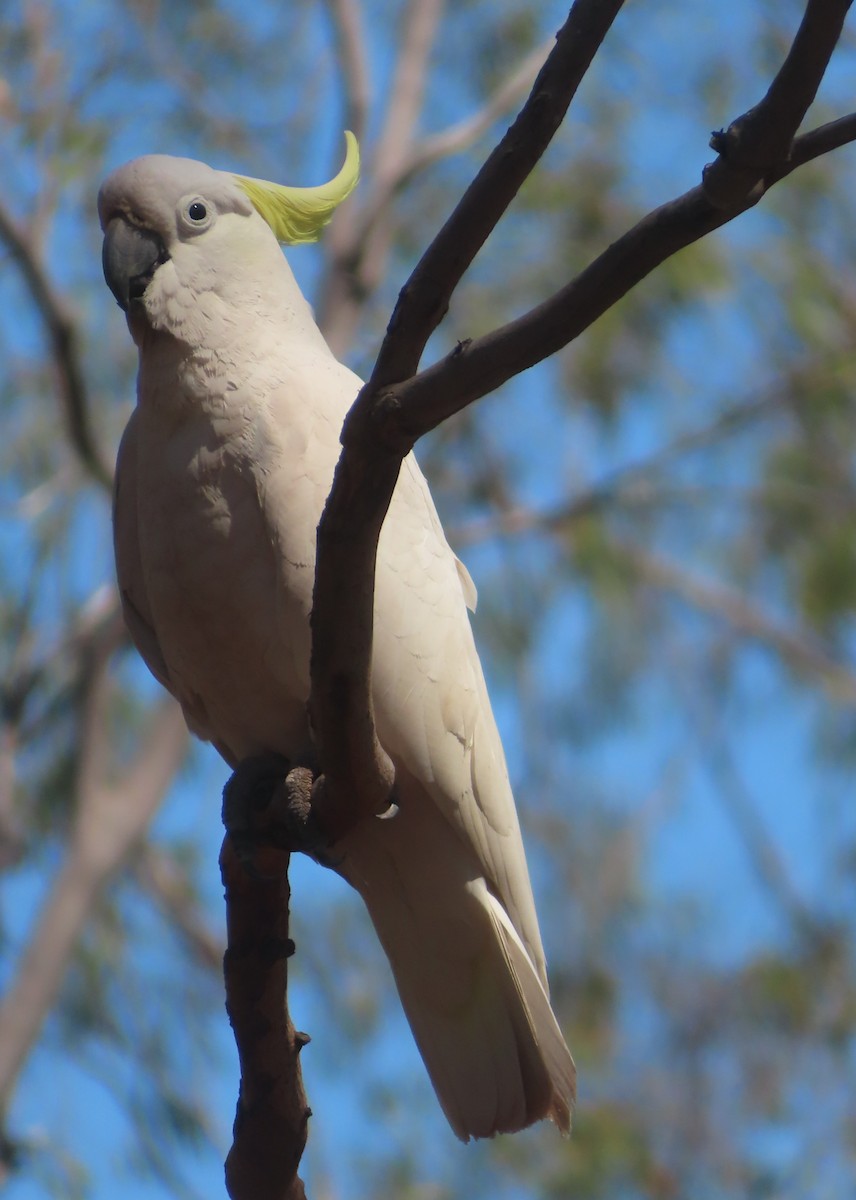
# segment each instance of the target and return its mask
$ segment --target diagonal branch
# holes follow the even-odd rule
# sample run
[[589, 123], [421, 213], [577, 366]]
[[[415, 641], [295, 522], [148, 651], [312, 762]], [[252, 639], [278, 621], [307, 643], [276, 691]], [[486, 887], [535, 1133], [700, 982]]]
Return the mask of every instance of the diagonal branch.
[[453, 530], [453, 542], [458, 547], [487, 539], [535, 531], [544, 533], [561, 532], [573, 522], [621, 502], [637, 485], [649, 485], [670, 464], [733, 433], [775, 410], [784, 400], [781, 383], [759, 395], [727, 407], [708, 424], [680, 434], [645, 457], [620, 466], [555, 506], [545, 509], [520, 506], [509, 503], [491, 515], [468, 522]]
[[552, 41], [539, 45], [523, 58], [516, 68], [487, 99], [479, 110], [453, 125], [423, 139], [404, 166], [396, 186], [399, 188], [413, 176], [442, 159], [461, 152], [469, 147], [488, 131], [493, 123], [516, 102], [526, 89], [532, 87], [538, 72], [542, 67], [552, 45]]
[[451, 295], [486, 240], [549, 145], [597, 51], [622, 6], [623, 0], [577, 0], [520, 114], [494, 150], [418, 264], [399, 297], [369, 385], [372, 390], [409, 377], [417, 369], [425, 344], [445, 315]]
[[94, 480], [107, 490], [112, 489], [112, 473], [95, 438], [90, 419], [90, 405], [88, 392], [80, 362], [75, 323], [67, 307], [54, 290], [45, 271], [24, 231], [7, 210], [0, 204], [0, 238], [18, 267], [42, 319], [51, 348], [60, 398], [65, 414], [71, 442], [83, 467]]
[[743, 637], [749, 638], [768, 648], [796, 670], [818, 678], [837, 702], [856, 707], [856, 671], [843, 662], [810, 630], [789, 625], [766, 612], [737, 590], [693, 575], [680, 566], [648, 551], [623, 543], [617, 549], [645, 584], [672, 594], [692, 607], [724, 622]]
[[[782, 68], [763, 102], [730, 127], [750, 129], [752, 147], [768, 138], [781, 150], [778, 160], [748, 169], [741, 158], [735, 167], [723, 152], [716, 173], [730, 185], [711, 200], [706, 182], [649, 214], [550, 299], [502, 328], [472, 342], [461, 344], [442, 361], [414, 376], [428, 337], [441, 321], [455, 287], [551, 139], [593, 57], [621, 6], [619, 0], [577, 0], [518, 118], [488, 160], [402, 290], [373, 373], [347, 417], [342, 432], [343, 449], [319, 529], [313, 612], [310, 717], [327, 784], [320, 817], [331, 833], [341, 834], [364, 816], [388, 806], [393, 776], [392, 766], [377, 738], [371, 697], [374, 567], [379, 533], [403, 459], [419, 436], [468, 404], [569, 343], [668, 257], [755, 205], [768, 187], [815, 154], [852, 139], [848, 122], [790, 150], [796, 130], [832, 52], [851, 0], [809, 0], [805, 19]], [[795, 101], [786, 99], [793, 72], [808, 78]], [[731, 153], [733, 138], [725, 135], [720, 149]], [[347, 593], [351, 604], [343, 611], [339, 597]]]
[[[337, 218], [326, 237], [327, 267], [320, 290], [317, 319], [333, 352], [340, 357], [345, 354], [352, 341], [366, 298], [375, 292], [384, 278], [393, 242], [391, 212], [394, 199], [413, 178], [442, 158], [463, 152], [488, 130], [495, 120], [512, 107], [531, 86], [548, 52], [549, 45], [542, 45], [526, 56], [512, 73], [485, 101], [481, 108], [460, 122], [403, 149], [394, 172], [388, 172], [385, 180], [371, 176], [360, 207], [348, 206]], [[346, 102], [349, 111], [359, 112], [352, 78], [357, 68], [347, 62], [358, 52], [351, 45], [341, 45], [340, 54], [345, 58]], [[342, 24], [351, 19], [351, 0], [327, 0], [332, 5], [344, 8]], [[348, 39], [344, 28], [339, 36], [341, 42], [354, 40], [356, 33]], [[356, 114], [351, 120], [359, 122]]]
[[792, 928], [807, 939], [816, 939], [824, 935], [824, 926], [803, 898], [799, 889], [787, 870], [785, 861], [758, 808], [739, 769], [723, 729], [713, 713], [702, 711], [701, 690], [691, 686], [683, 688], [683, 700], [701, 745], [702, 753], [713, 782], [715, 794], [730, 819], [758, 882], [777, 906]]
[[767, 189], [821, 153], [856, 140], [856, 116], [834, 122], [835, 129], [825, 126], [796, 140], [792, 156], [734, 201], [731, 208], [718, 207], [709, 200], [704, 182], [647, 215], [599, 256], [572, 281], [546, 301], [519, 318], [482, 337], [460, 345], [438, 363], [380, 394], [372, 415], [381, 436], [411, 445], [420, 437], [468, 405], [572, 342], [634, 287], [671, 256], [734, 219], [758, 203]]
[[[792, 170], [845, 145], [852, 143], [856, 138], [856, 113], [850, 113], [802, 135], [793, 142], [788, 166]], [[776, 182], [789, 172], [773, 174], [771, 182]]]
[[[53, 880], [13, 979], [0, 1004], [0, 1113], [8, 1106], [17, 1077], [52, 1007], [71, 958], [100, 893], [153, 818], [184, 756], [188, 733], [179, 708], [171, 698], [159, 705], [127, 778], [113, 787], [103, 777], [107, 767], [100, 748], [94, 756], [103, 773], [95, 778], [92, 758], [82, 764], [76, 783], [76, 811], [64, 861]], [[104, 685], [108, 664], [105, 658], [91, 672], [87, 708], [100, 710], [100, 719], [105, 725], [111, 696]], [[90, 710], [89, 721], [99, 718]]]

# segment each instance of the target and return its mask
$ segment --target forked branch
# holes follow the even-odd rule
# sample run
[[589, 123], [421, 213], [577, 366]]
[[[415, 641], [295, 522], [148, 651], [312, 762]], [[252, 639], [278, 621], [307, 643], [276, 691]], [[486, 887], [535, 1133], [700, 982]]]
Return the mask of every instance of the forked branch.
[[424, 256], [400, 295], [371, 380], [349, 415], [342, 437], [345, 445], [318, 534], [318, 553], [312, 621], [313, 637], [310, 718], [324, 773], [319, 819], [335, 841], [363, 816], [384, 811], [389, 806], [395, 772], [376, 735], [371, 694], [371, 663], [375, 561], [378, 537], [403, 457], [409, 448], [378, 436], [377, 414], [386, 402], [380, 387], [415, 372], [427, 341], [445, 313], [451, 293], [554, 136], [581, 81], [624, 0], [577, 0], [522, 110]]
[[379, 534], [403, 459], [418, 438], [473, 401], [568, 344], [666, 259], [758, 203], [765, 191], [804, 162], [856, 138], [856, 116], [850, 116], [795, 140], [796, 132], [828, 64], [852, 0], [811, 0], [787, 58], [763, 100], [713, 140], [719, 155], [699, 186], [648, 214], [557, 293], [526, 314], [483, 337], [463, 344], [437, 363], [416, 374], [426, 342], [443, 317], [454, 289], [555, 133], [586, 70], [621, 7], [620, 0], [577, 0], [518, 118], [488, 160], [402, 290], [373, 374], [347, 416], [342, 435], [343, 449], [319, 530], [313, 615], [311, 719], [326, 783], [321, 820], [336, 839], [366, 815], [382, 811], [389, 803], [394, 771], [376, 735], [371, 697], [374, 567]]

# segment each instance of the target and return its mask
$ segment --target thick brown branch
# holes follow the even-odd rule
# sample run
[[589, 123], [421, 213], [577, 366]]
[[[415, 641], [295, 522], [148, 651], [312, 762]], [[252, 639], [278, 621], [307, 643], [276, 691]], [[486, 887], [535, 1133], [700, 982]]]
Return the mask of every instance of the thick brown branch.
[[233, 1145], [226, 1161], [226, 1183], [231, 1200], [305, 1200], [304, 1187], [297, 1173], [306, 1140], [309, 1115], [298, 1056], [308, 1038], [294, 1030], [286, 1007], [287, 961], [294, 948], [289, 938], [288, 853], [270, 848], [259, 852], [252, 873], [237, 856], [228, 834], [223, 842], [220, 863], [227, 904], [227, 948], [224, 958], [227, 1007], [240, 1059], [241, 1084], [233, 1132]]
[[80, 363], [75, 324], [66, 307], [55, 292], [25, 233], [7, 210], [0, 205], [0, 237], [19, 269], [42, 319], [51, 348], [60, 399], [64, 410], [72, 445], [81, 463], [92, 478], [109, 491], [112, 486], [112, 471], [107, 464], [97, 443], [91, 426], [89, 397]]
[[[856, 113], [852, 113], [807, 132], [796, 139], [793, 145], [786, 173], [817, 158], [856, 140]], [[776, 181], [784, 176], [774, 171], [771, 175], [771, 182]]]
[[[352, 471], [338, 469], [333, 488], [344, 501], [342, 507], [327, 506], [318, 531], [318, 552], [312, 620], [312, 645], [310, 719], [325, 776], [319, 816], [333, 843], [363, 816], [384, 811], [389, 807], [395, 772], [376, 735], [371, 690], [371, 652], [373, 637], [374, 564], [379, 534], [391, 493], [388, 481], [397, 478], [401, 457], [387, 455], [376, 477], [380, 487], [375, 490], [373, 470], [360, 461]], [[367, 520], [351, 521], [352, 504], [359, 505]], [[347, 594], [347, 620], [341, 600]]]

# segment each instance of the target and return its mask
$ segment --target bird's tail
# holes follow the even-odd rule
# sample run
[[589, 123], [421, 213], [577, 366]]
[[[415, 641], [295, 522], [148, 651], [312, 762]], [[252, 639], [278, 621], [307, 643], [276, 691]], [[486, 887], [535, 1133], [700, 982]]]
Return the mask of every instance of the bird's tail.
[[480, 875], [457, 834], [433, 806], [408, 813], [405, 806], [391, 822], [368, 822], [368, 830], [349, 839], [341, 871], [361, 892], [391, 964], [402, 1003], [439, 1100], [454, 1132], [463, 1140], [519, 1130], [543, 1118], [551, 1118], [564, 1133], [569, 1130], [575, 1091], [575, 1068], [540, 978], [506, 911]]
[[475, 985], [467, 1002], [444, 1011], [424, 1001], [406, 970], [393, 968], [404, 1007], [442, 1108], [455, 1132], [462, 1140], [520, 1130], [543, 1118], [551, 1118], [562, 1132], [569, 1132], [575, 1092], [575, 1067], [547, 996], [523, 946], [500, 903], [484, 887], [484, 918], [492, 927], [475, 974]]

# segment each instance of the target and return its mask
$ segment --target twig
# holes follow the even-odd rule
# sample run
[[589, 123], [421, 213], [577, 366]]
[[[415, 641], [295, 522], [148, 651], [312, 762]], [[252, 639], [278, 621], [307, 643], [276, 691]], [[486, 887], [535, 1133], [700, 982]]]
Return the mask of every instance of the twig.
[[160, 907], [181, 935], [196, 961], [207, 970], [220, 972], [222, 965], [224, 947], [222, 940], [206, 924], [188, 888], [184, 872], [167, 852], [147, 840], [140, 846], [133, 863], [133, 871], [140, 885]]
[[[445, 0], [410, 0], [402, 14], [400, 44], [384, 119], [373, 155], [368, 156], [370, 191], [364, 192], [362, 206], [348, 205], [327, 236], [329, 270], [320, 290], [319, 323], [334, 353], [344, 354], [353, 334], [365, 296], [375, 290], [382, 279], [392, 243], [388, 212], [406, 161], [410, 158], [418, 118], [423, 106], [429, 56], [433, 47]], [[346, 0], [329, 0], [340, 11], [336, 27], [340, 45], [351, 61], [345, 60], [346, 104], [354, 105], [353, 87], [358, 55], [356, 15]]]
[[[325, 239], [328, 266], [320, 290], [318, 321], [331, 348], [339, 356], [343, 356], [350, 345], [366, 298], [374, 293], [384, 278], [393, 241], [391, 209], [395, 196], [420, 173], [442, 158], [461, 152], [471, 145], [530, 88], [548, 52], [549, 45], [545, 44], [531, 52], [485, 102], [481, 108], [461, 122], [402, 149], [396, 160], [396, 170], [387, 172], [383, 180], [369, 173], [359, 208], [353, 200], [332, 225]], [[346, 107], [353, 105], [351, 82], [346, 82]], [[348, 4], [348, 0], [328, 0], [331, 4]], [[352, 69], [345, 64], [345, 74], [348, 81]], [[356, 52], [343, 45], [341, 54]]]
[[537, 47], [524, 57], [517, 67], [487, 99], [481, 108], [470, 116], [439, 132], [425, 138], [414, 149], [409, 159], [404, 165], [396, 185], [397, 191], [417, 173], [445, 158], [461, 152], [471, 146], [488, 131], [494, 122], [515, 103], [524, 92], [532, 86], [549, 53], [553, 44], [552, 40]]
[[733, 589], [696, 577], [682, 567], [650, 552], [622, 542], [617, 552], [630, 564], [644, 583], [671, 593], [693, 607], [727, 623], [734, 630], [774, 650], [782, 659], [797, 669], [819, 677], [837, 702], [856, 706], [856, 672], [841, 662], [810, 631], [786, 625], [753, 604], [749, 598]]
[[50, 342], [59, 393], [72, 444], [83, 467], [94, 480], [107, 490], [112, 488], [112, 471], [95, 439], [90, 420], [90, 405], [86, 383], [80, 363], [75, 323], [66, 306], [55, 292], [24, 231], [5, 208], [0, 204], [0, 237], [19, 269], [42, 319]]
[[741, 774], [725, 733], [723, 723], [705, 691], [694, 679], [689, 679], [677, 661], [670, 674], [679, 696], [689, 726], [698, 741], [704, 763], [709, 771], [717, 800], [725, 809], [759, 883], [777, 905], [793, 929], [804, 938], [820, 939], [827, 933], [823, 920], [809, 908], [787, 870], [782, 857]]
[[[796, 387], [803, 389], [811, 385], [819, 388], [836, 377], [840, 364], [834, 361], [813, 362], [774, 381], [756, 394], [725, 407], [708, 423], [681, 433], [645, 457], [620, 466], [588, 486], [582, 488], [566, 500], [547, 509], [518, 506], [505, 499], [496, 512], [460, 525], [451, 531], [451, 542], [460, 546], [495, 538], [533, 531], [548, 533], [564, 530], [573, 522], [627, 499], [631, 503], [639, 503], [639, 492], [631, 490], [638, 485], [646, 485], [669, 465], [711, 445], [755, 421], [781, 412], [790, 402], [790, 391]], [[757, 493], [744, 491], [740, 495], [753, 499]], [[662, 490], [652, 500], [664, 497]], [[680, 494], [685, 497], [689, 490], [683, 489]], [[490, 473], [491, 479], [496, 478], [496, 471]]]
[[306, 1140], [310, 1112], [303, 1087], [298, 1054], [309, 1038], [295, 1031], [286, 1007], [287, 960], [295, 948], [289, 937], [288, 852], [269, 848], [259, 851], [252, 873], [238, 857], [227, 834], [222, 846], [220, 864], [226, 896], [228, 945], [224, 958], [227, 1007], [240, 1058], [241, 1084], [233, 1132], [233, 1144], [226, 1161], [226, 1183], [231, 1200], [305, 1200], [304, 1186], [297, 1173]]
[[18, 731], [13, 723], [0, 719], [0, 871], [18, 863], [23, 855], [26, 843], [22, 823], [16, 811], [15, 800], [16, 768], [16, 757], [19, 744]]
[[567, 500], [548, 509], [508, 505], [494, 514], [468, 522], [452, 530], [451, 540], [457, 547], [492, 538], [535, 531], [545, 533], [561, 531], [574, 522], [622, 501], [626, 494], [632, 503], [639, 495], [631, 490], [634, 486], [649, 484], [652, 477], [683, 455], [710, 444], [733, 431], [736, 427], [772, 411], [783, 399], [779, 387], [759, 398], [727, 408], [709, 425], [680, 435], [647, 457], [617, 468], [599, 481], [579, 491]]
[[[806, 903], [788, 872], [782, 857], [769, 833], [740, 773], [722, 729], [717, 725], [712, 728], [698, 730], [718, 800], [726, 810], [743, 845], [746, 855], [759, 883], [774, 900], [796, 932], [806, 938], [819, 939], [826, 932], [821, 920]], [[684, 689], [688, 710], [692, 713], [693, 703], [700, 703], [701, 695], [689, 696], [689, 692], [698, 692], [693, 688]]]

